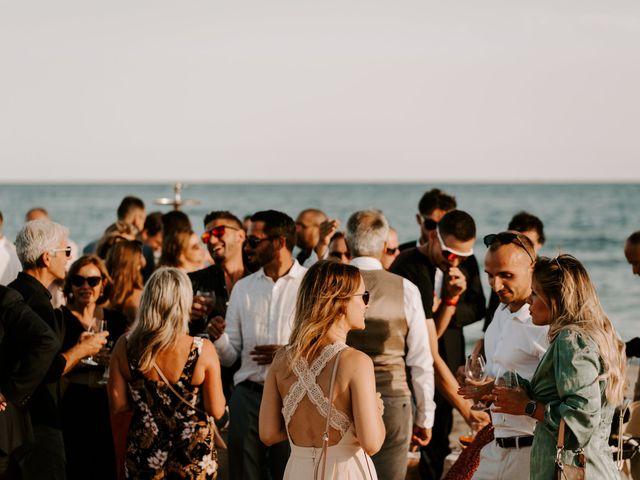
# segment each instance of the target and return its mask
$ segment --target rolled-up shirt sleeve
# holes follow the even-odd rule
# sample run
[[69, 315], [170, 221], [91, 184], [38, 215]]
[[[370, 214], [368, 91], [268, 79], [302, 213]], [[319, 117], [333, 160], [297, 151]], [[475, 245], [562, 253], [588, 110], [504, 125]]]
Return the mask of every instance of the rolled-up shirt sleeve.
[[214, 343], [222, 365], [228, 367], [232, 366], [239, 357], [242, 349], [242, 330], [241, 326], [242, 308], [242, 303], [244, 296], [241, 292], [242, 286], [238, 283], [231, 294], [225, 320], [226, 325], [225, 332]]
[[408, 325], [408, 332], [406, 340], [407, 347], [406, 364], [410, 371], [413, 390], [416, 406], [415, 424], [421, 427], [431, 428], [434, 422], [435, 404], [433, 400], [434, 394], [434, 377], [433, 358], [430, 348], [425, 314], [418, 288], [407, 279], [403, 279], [405, 313]]

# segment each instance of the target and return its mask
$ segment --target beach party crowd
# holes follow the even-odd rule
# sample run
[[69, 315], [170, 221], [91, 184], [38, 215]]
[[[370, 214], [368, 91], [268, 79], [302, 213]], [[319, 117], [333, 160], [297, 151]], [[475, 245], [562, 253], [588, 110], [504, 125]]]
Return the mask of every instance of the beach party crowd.
[[[344, 225], [315, 208], [304, 209], [295, 220], [283, 212], [265, 209], [241, 219], [229, 211], [212, 211], [203, 218], [204, 234], [197, 236], [188, 216], [180, 211], [147, 213], [142, 199], [126, 196], [102, 236], [80, 249], [64, 226], [55, 222], [44, 208], [32, 207], [13, 243], [3, 235], [0, 212], [0, 479], [360, 479], [490, 479], [621, 478], [612, 447], [619, 422], [613, 420], [625, 404], [627, 356], [640, 356], [640, 338], [621, 340], [603, 309], [588, 273], [580, 260], [567, 253], [550, 258], [537, 255], [545, 240], [542, 220], [527, 212], [517, 212], [501, 231], [478, 235], [474, 219], [448, 193], [433, 188], [422, 195], [415, 215], [417, 239], [402, 245], [381, 210], [363, 210], [352, 213]], [[471, 430], [463, 450], [447, 471], [455, 409]], [[640, 274], [640, 231], [620, 241], [634, 274]], [[484, 320], [483, 337], [471, 351], [465, 351], [464, 327]], [[477, 235], [487, 250], [474, 253]], [[482, 292], [485, 281], [491, 288], [490, 299]]]

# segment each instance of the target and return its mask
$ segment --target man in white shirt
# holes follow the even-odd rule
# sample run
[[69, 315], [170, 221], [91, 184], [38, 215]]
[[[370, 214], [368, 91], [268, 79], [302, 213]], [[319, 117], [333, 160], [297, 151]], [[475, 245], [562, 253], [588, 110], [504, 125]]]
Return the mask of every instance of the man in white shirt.
[[17, 278], [18, 274], [22, 269], [19, 259], [18, 259], [15, 246], [3, 235], [3, 217], [0, 211], [0, 285], [7, 285]]
[[[537, 326], [532, 323], [528, 301], [531, 294], [531, 279], [536, 256], [532, 241], [521, 233], [508, 231], [497, 234], [488, 235], [483, 239], [489, 249], [485, 258], [485, 268], [491, 287], [497, 294], [501, 302], [484, 336], [484, 350], [486, 358], [486, 373], [495, 379], [508, 371], [513, 371], [529, 381], [548, 347], [547, 326]], [[536, 422], [533, 418], [491, 412], [495, 439], [481, 450], [479, 467], [473, 476], [474, 480], [482, 479], [493, 480], [523, 478], [529, 476], [530, 454]]]
[[[372, 457], [379, 478], [387, 480], [403, 480], [406, 475], [408, 450], [411, 443], [424, 446], [430, 441], [434, 417], [434, 373], [424, 310], [418, 288], [408, 280], [384, 270], [380, 260], [387, 243], [389, 226], [383, 214], [378, 210], [358, 211], [349, 218], [347, 226], [347, 241], [355, 258], [350, 263], [359, 268], [371, 297], [365, 318], [365, 330], [349, 332], [347, 343], [369, 355], [374, 363], [377, 391], [381, 393], [385, 408], [383, 418], [386, 430], [386, 438], [380, 451]], [[415, 417], [412, 422], [412, 393], [416, 405]], [[408, 385], [407, 368], [410, 372], [412, 389]]]
[[229, 402], [230, 414], [229, 439], [229, 464], [230, 478], [239, 480], [250, 479], [282, 478], [289, 455], [289, 443], [285, 441], [268, 448], [259, 440], [258, 427], [258, 417], [263, 387], [268, 368], [277, 349], [288, 343], [293, 324], [297, 292], [303, 276], [306, 271], [291, 255], [295, 242], [295, 222], [284, 213], [270, 210], [256, 213], [252, 216], [245, 249], [250, 261], [255, 261], [262, 267], [258, 271], [238, 281], [232, 291], [225, 321], [226, 325], [225, 332], [215, 343], [222, 365], [230, 366], [240, 357], [241, 366], [234, 376], [235, 389]]

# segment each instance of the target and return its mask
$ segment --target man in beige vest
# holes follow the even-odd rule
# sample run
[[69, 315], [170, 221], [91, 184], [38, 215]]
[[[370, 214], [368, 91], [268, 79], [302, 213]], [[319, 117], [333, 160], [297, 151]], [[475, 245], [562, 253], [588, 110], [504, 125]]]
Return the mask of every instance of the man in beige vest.
[[[363, 331], [351, 331], [348, 337], [348, 344], [368, 354], [374, 362], [377, 391], [381, 393], [385, 408], [383, 418], [386, 430], [386, 438], [381, 450], [372, 458], [379, 478], [387, 480], [405, 479], [407, 466], [407, 453], [411, 443], [423, 446], [429, 443], [434, 417], [435, 405], [433, 401], [434, 389], [433, 361], [430, 349], [424, 310], [418, 288], [408, 280], [384, 270], [380, 260], [386, 245], [389, 227], [383, 214], [375, 209], [353, 213], [347, 222], [347, 240], [354, 257], [351, 264], [359, 268], [371, 297]], [[407, 379], [407, 367], [410, 372], [412, 387], [410, 391]], [[412, 421], [412, 392], [415, 403], [415, 417]]]

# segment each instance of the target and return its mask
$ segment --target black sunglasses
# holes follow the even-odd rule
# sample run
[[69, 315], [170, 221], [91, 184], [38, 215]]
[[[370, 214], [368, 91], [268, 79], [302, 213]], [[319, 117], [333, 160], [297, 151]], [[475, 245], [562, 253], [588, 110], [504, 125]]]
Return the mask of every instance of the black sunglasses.
[[503, 232], [496, 234], [491, 234], [487, 235], [482, 239], [486, 247], [489, 247], [497, 242], [498, 242], [502, 245], [514, 244], [517, 245], [523, 249], [529, 257], [532, 262], [535, 262], [535, 255], [530, 252], [529, 249], [521, 239], [519, 234], [512, 232]]
[[264, 241], [269, 240], [271, 240], [278, 237], [276, 237], [270, 236], [262, 238], [261, 238], [254, 236], [248, 236], [246, 240], [248, 246], [253, 249], [257, 248], [258, 245]]
[[370, 298], [370, 293], [367, 291], [366, 291], [361, 294], [355, 294], [352, 296], [362, 296], [363, 303], [366, 305], [368, 305]]
[[345, 256], [348, 260], [349, 259], [351, 258], [351, 254], [348, 252], [331, 251], [328, 255], [331, 257], [338, 258], [336, 259], [341, 259]]
[[391, 248], [385, 248], [385, 253], [388, 255], [396, 255], [394, 254], [398, 251], [399, 247], [395, 247]]
[[438, 222], [430, 218], [423, 218], [423, 225], [426, 230], [434, 230], [438, 227]]
[[85, 282], [92, 288], [96, 287], [102, 281], [102, 277], [96, 276], [84, 277], [80, 275], [72, 275], [70, 278], [70, 282], [72, 286], [79, 288], [84, 286]]

